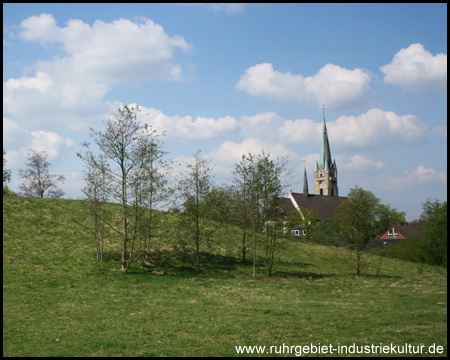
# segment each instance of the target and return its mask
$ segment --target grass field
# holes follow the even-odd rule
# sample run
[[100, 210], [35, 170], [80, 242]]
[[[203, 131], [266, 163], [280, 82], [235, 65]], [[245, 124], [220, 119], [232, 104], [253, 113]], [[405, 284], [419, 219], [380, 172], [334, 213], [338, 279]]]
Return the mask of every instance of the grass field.
[[389, 259], [366, 255], [363, 275], [355, 277], [353, 254], [346, 250], [285, 239], [276, 256], [273, 277], [266, 277], [261, 263], [256, 280], [251, 278], [252, 266], [226, 254], [204, 254], [201, 266], [195, 266], [193, 256], [170, 253], [163, 266], [140, 269], [135, 265], [126, 276], [120, 272], [120, 244], [110, 244], [103, 264], [96, 263], [94, 241], [85, 236], [73, 219], [83, 213], [80, 201], [24, 198], [3, 198], [3, 356], [236, 356], [236, 346], [269, 346], [330, 345], [411, 345], [428, 347], [434, 344], [444, 347], [441, 356], [447, 356], [447, 271], [443, 268], [415, 264]]

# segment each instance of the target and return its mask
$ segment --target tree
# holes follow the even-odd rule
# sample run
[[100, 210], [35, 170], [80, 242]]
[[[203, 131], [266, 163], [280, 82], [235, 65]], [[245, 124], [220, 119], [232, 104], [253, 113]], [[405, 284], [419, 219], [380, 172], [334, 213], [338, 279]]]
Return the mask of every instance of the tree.
[[420, 226], [419, 230], [411, 234], [397, 245], [386, 248], [386, 256], [402, 259], [408, 261], [420, 263], [425, 263], [447, 267], [447, 202], [427, 199], [422, 205], [423, 211], [421, 215], [421, 222], [415, 226]]
[[257, 156], [249, 153], [248, 155], [243, 155], [240, 163], [235, 166], [234, 178], [235, 184], [237, 184], [237, 191], [241, 199], [239, 206], [239, 209], [244, 218], [241, 224], [241, 228], [243, 231], [243, 255], [245, 256], [245, 245], [247, 229], [250, 229], [253, 240], [253, 279], [256, 275], [257, 234], [261, 233], [262, 227], [262, 215], [260, 205], [261, 192], [260, 189], [260, 174], [258, 171], [257, 161]]
[[189, 239], [195, 250], [196, 256], [196, 262], [198, 266], [200, 262], [200, 250], [201, 244], [209, 239], [209, 230], [206, 222], [208, 210], [206, 199], [212, 187], [212, 170], [207, 159], [203, 158], [200, 151], [194, 152], [194, 162], [187, 164], [187, 170], [183, 178], [179, 182], [181, 197], [183, 201], [181, 217], [182, 226], [187, 233]]
[[220, 186], [213, 186], [207, 195], [205, 201], [205, 205], [208, 210], [206, 213], [206, 219], [209, 220], [209, 226], [211, 235], [215, 235], [215, 238], [220, 238], [222, 250], [225, 247], [235, 254], [240, 252], [239, 245], [234, 236], [229, 236], [231, 231], [239, 224], [239, 219], [236, 215], [236, 209], [237, 197], [234, 187], [226, 185]]
[[170, 164], [163, 158], [167, 153], [162, 150], [162, 143], [156, 131], [152, 131], [143, 144], [140, 167], [141, 169], [138, 174], [138, 178], [135, 181], [137, 190], [141, 192], [138, 196], [143, 211], [140, 239], [139, 264], [141, 265], [148, 260], [150, 251], [150, 243], [158, 223], [155, 219], [155, 210], [160, 204], [165, 203], [173, 192], [168, 183], [168, 173], [170, 170]]
[[350, 190], [347, 200], [342, 203], [337, 215], [339, 219], [339, 232], [345, 243], [355, 250], [356, 260], [356, 274], [360, 276], [361, 268], [361, 256], [368, 243], [377, 235], [377, 224], [380, 201], [370, 192], [356, 186]]
[[253, 277], [256, 277], [256, 273], [257, 235], [264, 231], [264, 235], [265, 262], [267, 275], [270, 276], [272, 272], [274, 256], [277, 238], [283, 230], [283, 226], [280, 222], [281, 214], [281, 207], [283, 186], [281, 180], [286, 178], [285, 170], [286, 160], [278, 158], [274, 160], [263, 152], [259, 155], [247, 154], [249, 155], [243, 155], [240, 163], [236, 165], [234, 175], [234, 181], [237, 186], [237, 192], [240, 194], [241, 202], [239, 206], [244, 217], [241, 227], [244, 234], [244, 247], [247, 228], [251, 228], [253, 239]]
[[281, 220], [282, 214], [282, 199], [283, 187], [281, 179], [284, 178], [286, 159], [279, 158], [275, 160], [271, 159], [270, 154], [266, 155], [264, 152], [258, 158], [258, 168], [259, 180], [257, 185], [257, 189], [260, 193], [259, 197], [261, 201], [260, 205], [265, 236], [265, 263], [267, 276], [271, 276], [274, 262], [274, 257], [278, 236], [283, 233], [284, 225]]
[[423, 205], [423, 212], [421, 217], [424, 224], [420, 232], [420, 236], [423, 243], [424, 253], [424, 261], [430, 264], [443, 266], [447, 267], [447, 202], [443, 201], [442, 203], [437, 200], [432, 201], [431, 199], [428, 199]]
[[390, 205], [380, 204], [378, 210], [378, 217], [376, 226], [377, 228], [377, 234], [381, 234], [388, 230], [392, 226], [401, 223], [406, 223], [405, 216], [406, 214], [395, 209], [391, 209]]
[[3, 193], [4, 195], [7, 191], [8, 193], [7, 183], [10, 182], [11, 178], [11, 171], [7, 169], [5, 169], [6, 161], [5, 157], [6, 153], [5, 149], [3, 149]]
[[[108, 225], [121, 236], [122, 244], [121, 271], [126, 274], [133, 260], [134, 241], [139, 235], [142, 212], [142, 186], [141, 181], [145, 172], [142, 165], [148, 153], [148, 147], [154, 132], [146, 125], [137, 120], [139, 109], [126, 106], [122, 106], [116, 114], [111, 115], [105, 124], [105, 132], [91, 130], [91, 135], [100, 152], [102, 161], [94, 156], [89, 143], [85, 142], [83, 146], [87, 149], [86, 155], [78, 154], [83, 160], [92, 165], [90, 171], [94, 176], [97, 171], [102, 175], [104, 191], [108, 192], [108, 198], [121, 204], [120, 226], [114, 226], [111, 221]], [[131, 245], [127, 246], [130, 241]]]
[[19, 175], [25, 180], [19, 188], [24, 196], [45, 198], [43, 197], [58, 198], [63, 196], [65, 192], [58, 188], [58, 183], [64, 183], [65, 178], [61, 175], [53, 175], [49, 173], [49, 164], [48, 160], [49, 156], [46, 151], [42, 151], [30, 149], [28, 154], [27, 169], [23, 170], [19, 170]]
[[98, 261], [103, 261], [105, 232], [109, 219], [109, 214], [106, 207], [106, 203], [109, 197], [109, 191], [107, 185], [106, 171], [107, 167], [107, 163], [103, 156], [96, 157], [90, 152], [84, 157], [87, 167], [85, 178], [86, 185], [82, 190], [86, 197], [86, 207], [88, 216], [92, 219], [93, 229], [92, 229], [95, 241], [97, 258]]
[[233, 181], [236, 195], [235, 200], [235, 205], [234, 207], [236, 222], [242, 233], [242, 261], [245, 262], [246, 256], [246, 246], [247, 234], [253, 219], [252, 208], [250, 198], [250, 185], [251, 155], [247, 156], [243, 155], [240, 163], [235, 165], [235, 169], [233, 173], [234, 176]]
[[319, 217], [317, 209], [311, 209], [303, 208], [302, 211], [301, 221], [300, 223], [302, 228], [306, 233], [305, 237], [308, 239], [312, 236], [313, 229], [319, 220]]

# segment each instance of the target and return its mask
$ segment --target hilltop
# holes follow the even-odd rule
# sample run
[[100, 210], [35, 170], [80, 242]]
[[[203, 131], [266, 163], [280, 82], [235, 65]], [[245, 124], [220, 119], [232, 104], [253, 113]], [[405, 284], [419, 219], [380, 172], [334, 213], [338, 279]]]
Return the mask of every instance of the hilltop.
[[[251, 263], [243, 263], [229, 252], [218, 249], [203, 255], [201, 265], [197, 266], [189, 253], [174, 253], [158, 244], [167, 260], [141, 269], [135, 265], [126, 276], [120, 273], [120, 243], [108, 243], [104, 263], [96, 262], [94, 242], [76, 220], [83, 219], [83, 203], [75, 200], [3, 197], [3, 356], [236, 356], [235, 345], [266, 345], [351, 344], [441, 345], [447, 350], [447, 269], [366, 255], [364, 272], [359, 278], [354, 275], [352, 253], [344, 249], [300, 242], [296, 239], [285, 239], [279, 249], [272, 277], [265, 277], [262, 263], [257, 279], [252, 279]], [[219, 236], [230, 238], [239, 236], [232, 231]], [[167, 227], [171, 226], [171, 215], [166, 214]]]

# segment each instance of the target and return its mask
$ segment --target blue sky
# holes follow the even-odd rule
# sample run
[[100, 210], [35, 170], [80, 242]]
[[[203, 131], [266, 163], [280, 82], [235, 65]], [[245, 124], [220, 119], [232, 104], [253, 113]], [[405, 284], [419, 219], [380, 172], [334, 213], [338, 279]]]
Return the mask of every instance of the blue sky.
[[447, 200], [447, 4], [92, 4], [3, 4], [3, 145], [7, 152], [7, 166], [13, 173], [10, 188], [19, 189], [18, 169], [24, 168], [28, 148], [48, 150], [53, 172], [64, 174], [67, 180], [62, 187], [68, 197], [81, 198], [82, 166], [76, 155], [82, 141], [88, 139], [89, 127], [102, 129], [102, 122], [122, 104], [139, 104], [144, 121], [152, 124], [157, 131], [165, 131], [164, 146], [170, 158], [185, 163], [198, 148], [213, 162], [218, 183], [227, 182], [242, 153], [266, 151], [275, 156], [289, 155], [289, 167], [296, 172], [290, 189], [301, 193], [303, 182], [303, 166], [307, 166], [309, 185], [312, 192], [314, 162], [319, 153], [323, 103], [325, 111], [332, 155], [337, 162], [339, 194], [344, 196], [356, 185], [371, 191], [385, 203], [407, 213], [407, 220], [420, 217], [422, 204], [427, 198]]

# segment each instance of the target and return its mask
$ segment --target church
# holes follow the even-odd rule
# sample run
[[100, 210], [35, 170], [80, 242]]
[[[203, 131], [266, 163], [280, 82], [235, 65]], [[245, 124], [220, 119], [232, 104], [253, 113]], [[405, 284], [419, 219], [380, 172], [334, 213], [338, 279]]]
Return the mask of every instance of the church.
[[290, 191], [288, 198], [284, 198], [283, 206], [285, 214], [289, 214], [294, 210], [299, 211], [300, 215], [304, 218], [303, 209], [316, 210], [320, 222], [333, 216], [338, 207], [348, 198], [339, 196], [338, 187], [338, 173], [336, 163], [334, 159], [332, 159], [329, 141], [326, 127], [325, 114], [323, 117], [323, 126], [320, 153], [320, 158], [316, 160], [314, 174], [314, 194], [309, 193], [306, 169], [306, 166], [304, 170], [304, 174], [303, 193], [295, 193]]

